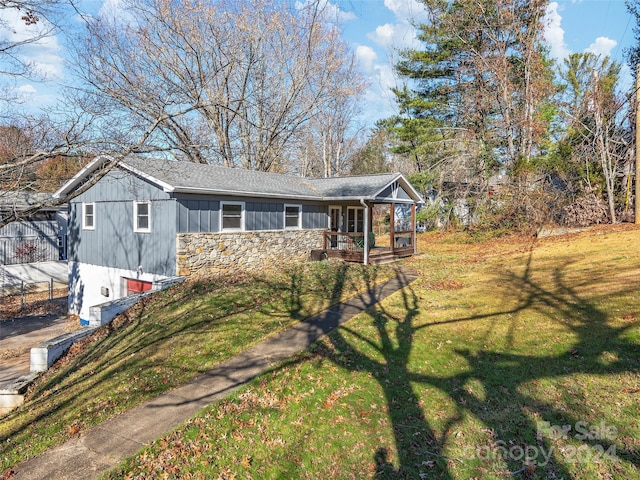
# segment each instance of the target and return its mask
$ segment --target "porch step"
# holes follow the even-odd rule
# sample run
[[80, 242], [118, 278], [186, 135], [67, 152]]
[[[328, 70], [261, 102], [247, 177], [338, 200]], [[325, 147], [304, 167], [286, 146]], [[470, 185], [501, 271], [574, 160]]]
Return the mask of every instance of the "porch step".
[[377, 265], [393, 263], [397, 261], [411, 255], [400, 255], [394, 254], [389, 251], [389, 252], [378, 253], [373, 255], [369, 255], [369, 263], [372, 264]]

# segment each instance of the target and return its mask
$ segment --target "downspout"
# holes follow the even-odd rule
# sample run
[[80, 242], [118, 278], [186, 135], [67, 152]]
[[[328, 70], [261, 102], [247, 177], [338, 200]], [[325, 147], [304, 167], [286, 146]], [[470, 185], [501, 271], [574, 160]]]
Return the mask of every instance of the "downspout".
[[365, 199], [360, 199], [361, 205], [365, 208], [364, 217], [364, 244], [363, 242], [364, 248], [364, 265], [368, 265], [369, 255], [369, 235], [368, 228], [369, 210], [368, 206], [364, 200]]
[[414, 202], [411, 206], [412, 224], [412, 239], [414, 254], [415, 256], [417, 253], [417, 241], [416, 220], [416, 205]]

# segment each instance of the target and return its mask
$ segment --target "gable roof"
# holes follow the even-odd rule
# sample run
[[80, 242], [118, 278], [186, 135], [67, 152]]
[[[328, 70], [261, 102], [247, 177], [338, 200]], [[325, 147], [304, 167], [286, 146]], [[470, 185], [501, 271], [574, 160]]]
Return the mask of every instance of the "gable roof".
[[[141, 177], [170, 193], [194, 193], [257, 197], [270, 197], [327, 201], [348, 200], [380, 200], [379, 195], [392, 184], [396, 182], [406, 191], [412, 201], [419, 202], [424, 201], [402, 174], [396, 173], [315, 179], [285, 174], [262, 172], [237, 168], [228, 168], [214, 165], [136, 157], [128, 157], [119, 162], [118, 167]], [[59, 197], [67, 195], [80, 185], [94, 172], [110, 159], [106, 157], [97, 157], [53, 195]]]

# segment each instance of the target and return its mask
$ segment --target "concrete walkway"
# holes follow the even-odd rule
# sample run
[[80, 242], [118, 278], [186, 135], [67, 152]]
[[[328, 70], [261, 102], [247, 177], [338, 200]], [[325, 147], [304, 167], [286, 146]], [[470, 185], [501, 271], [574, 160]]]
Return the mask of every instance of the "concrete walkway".
[[258, 344], [191, 382], [105, 422], [70, 441], [16, 467], [14, 480], [54, 478], [58, 480], [93, 479], [117, 465], [122, 459], [135, 453], [148, 443], [172, 430], [210, 404], [225, 397], [235, 389], [307, 348], [314, 342], [334, 329], [383, 299], [411, 283], [417, 277], [412, 273], [401, 271], [397, 278], [334, 307]]

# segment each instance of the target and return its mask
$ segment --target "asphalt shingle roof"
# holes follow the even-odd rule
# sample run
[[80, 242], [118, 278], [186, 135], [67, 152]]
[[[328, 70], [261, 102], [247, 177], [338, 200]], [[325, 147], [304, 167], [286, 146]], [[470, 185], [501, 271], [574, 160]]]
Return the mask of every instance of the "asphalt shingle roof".
[[52, 199], [52, 194], [47, 192], [36, 192], [14, 191], [0, 191], [0, 210], [25, 209], [45, 202]]
[[401, 175], [397, 174], [384, 174], [313, 179], [284, 174], [280, 174], [176, 161], [141, 158], [128, 158], [122, 161], [122, 166], [161, 184], [167, 189], [177, 192], [190, 192], [197, 191], [240, 195], [281, 196], [311, 199], [327, 200], [341, 198], [372, 198]]

